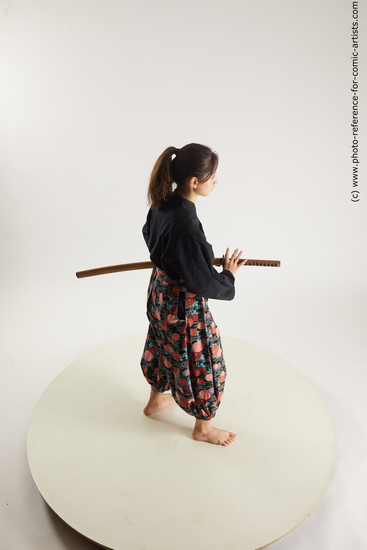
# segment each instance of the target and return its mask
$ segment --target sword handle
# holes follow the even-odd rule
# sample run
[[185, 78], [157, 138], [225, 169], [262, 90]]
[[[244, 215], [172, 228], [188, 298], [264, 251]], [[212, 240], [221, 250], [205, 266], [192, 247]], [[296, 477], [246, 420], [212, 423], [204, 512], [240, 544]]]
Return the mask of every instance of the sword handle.
[[[248, 259], [244, 266], [255, 266], [276, 267], [280, 267], [281, 262], [278, 260], [266, 260]], [[219, 266], [223, 266], [224, 264], [225, 259], [225, 255], [223, 255], [222, 258], [215, 258], [213, 265]]]

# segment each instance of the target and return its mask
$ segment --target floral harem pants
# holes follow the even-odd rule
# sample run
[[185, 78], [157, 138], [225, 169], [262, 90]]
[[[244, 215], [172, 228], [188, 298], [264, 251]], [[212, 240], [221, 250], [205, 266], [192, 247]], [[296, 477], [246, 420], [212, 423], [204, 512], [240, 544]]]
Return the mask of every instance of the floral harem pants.
[[187, 413], [199, 419], [208, 420], [214, 417], [222, 398], [226, 376], [226, 371], [219, 331], [210, 312], [207, 298], [201, 297], [187, 291], [183, 278], [177, 281], [169, 279], [163, 271], [155, 267], [152, 271], [147, 294], [147, 314], [149, 326], [141, 362], [142, 372], [154, 392], [164, 392], [170, 390], [177, 404]]

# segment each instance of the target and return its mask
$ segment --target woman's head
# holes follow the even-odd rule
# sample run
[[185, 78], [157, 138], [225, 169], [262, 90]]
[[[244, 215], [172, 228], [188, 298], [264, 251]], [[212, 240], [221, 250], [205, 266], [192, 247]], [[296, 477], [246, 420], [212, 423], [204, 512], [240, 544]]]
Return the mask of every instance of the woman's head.
[[160, 206], [165, 202], [169, 201], [173, 195], [172, 183], [177, 183], [177, 191], [184, 194], [189, 181], [195, 177], [198, 185], [205, 183], [216, 171], [218, 163], [218, 155], [206, 146], [194, 143], [191, 143], [179, 149], [172, 147], [168, 147], [160, 156], [156, 162], [151, 175], [148, 192], [148, 200], [152, 208], [156, 208]]

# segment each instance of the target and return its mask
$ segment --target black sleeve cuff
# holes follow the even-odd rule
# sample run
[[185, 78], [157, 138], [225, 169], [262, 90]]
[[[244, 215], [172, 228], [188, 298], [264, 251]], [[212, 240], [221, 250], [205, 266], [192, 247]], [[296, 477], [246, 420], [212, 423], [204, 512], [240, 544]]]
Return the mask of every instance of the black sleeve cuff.
[[228, 276], [232, 279], [233, 283], [235, 280], [235, 278], [232, 272], [228, 270], [223, 270], [222, 273], [226, 274]]

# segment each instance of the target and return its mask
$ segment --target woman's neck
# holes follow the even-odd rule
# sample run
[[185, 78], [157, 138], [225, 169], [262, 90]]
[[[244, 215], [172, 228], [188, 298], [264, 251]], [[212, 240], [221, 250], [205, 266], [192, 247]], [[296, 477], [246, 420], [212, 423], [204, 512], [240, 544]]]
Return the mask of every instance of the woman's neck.
[[197, 195], [191, 187], [190, 190], [186, 190], [178, 191], [177, 188], [174, 192], [174, 194], [178, 195], [194, 203], [196, 202]]

